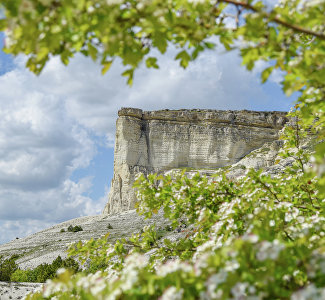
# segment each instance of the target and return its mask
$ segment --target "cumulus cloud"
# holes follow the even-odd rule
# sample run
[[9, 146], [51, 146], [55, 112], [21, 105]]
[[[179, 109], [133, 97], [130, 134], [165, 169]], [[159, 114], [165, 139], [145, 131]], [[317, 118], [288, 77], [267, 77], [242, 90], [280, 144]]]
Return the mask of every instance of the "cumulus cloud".
[[0, 222], [0, 242], [8, 241], [16, 237], [22, 237], [63, 221], [85, 215], [94, 215], [101, 212], [107, 200], [106, 194], [97, 201], [95, 201], [86, 195], [92, 185], [92, 178], [86, 177], [76, 182], [66, 179], [57, 187], [50, 189], [45, 189], [37, 193], [30, 191], [19, 191], [11, 189], [1, 190], [0, 195], [0, 220], [5, 220]]
[[[0, 76], [0, 218], [3, 224], [0, 235], [0, 242], [6, 241], [16, 235], [21, 236], [31, 232], [24, 224], [33, 224], [32, 228], [38, 229], [51, 223], [87, 214], [85, 208], [95, 201], [85, 195], [91, 186], [91, 178], [81, 178], [77, 183], [69, 179], [74, 170], [88, 166], [96, 152], [96, 147], [88, 131], [69, 115], [65, 107], [64, 97], [54, 91], [61, 86], [47, 86], [43, 78], [38, 78], [23, 68], [24, 61], [19, 58], [16, 62], [16, 68]], [[93, 209], [92, 213], [99, 213]]]
[[[182, 70], [173, 59], [176, 53], [175, 48], [166, 56], [160, 58], [160, 71], [141, 68], [136, 72], [133, 88], [126, 86], [125, 79], [120, 76], [122, 69], [120, 64], [115, 64], [106, 76], [101, 76], [99, 67], [87, 58], [76, 56], [68, 67], [63, 66], [57, 58], [53, 58], [38, 78], [24, 68], [25, 58], [19, 58], [14, 61], [15, 66], [12, 70], [0, 76], [0, 218], [0, 243], [15, 237], [20, 237], [58, 222], [83, 215], [99, 213], [104, 207], [107, 191], [98, 199], [94, 199], [89, 196], [93, 182], [96, 178], [85, 177], [72, 180], [73, 172], [96, 162], [96, 146], [101, 143], [111, 148], [114, 141], [117, 110], [121, 107], [136, 107], [144, 109], [166, 109], [195, 108], [228, 109], [273, 109], [282, 110], [286, 106], [279, 100], [275, 100], [261, 87], [258, 73], [250, 73], [240, 66], [240, 58], [236, 52], [220, 55], [223, 50], [206, 52], [186, 70]], [[113, 168], [99, 165], [95, 168]]]
[[42, 220], [24, 219], [24, 221], [19, 220], [11, 221], [0, 221], [0, 238], [1, 236], [0, 242], [6, 242], [12, 240], [16, 238], [21, 238], [22, 236], [26, 236], [34, 233], [40, 230], [40, 229], [44, 229], [49, 227], [55, 225], [55, 222], [46, 221]]

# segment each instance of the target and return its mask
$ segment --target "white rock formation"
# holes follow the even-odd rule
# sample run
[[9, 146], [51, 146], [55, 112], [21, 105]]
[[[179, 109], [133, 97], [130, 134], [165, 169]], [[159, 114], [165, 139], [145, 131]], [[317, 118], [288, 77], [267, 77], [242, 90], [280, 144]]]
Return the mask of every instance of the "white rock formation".
[[26, 294], [28, 294], [37, 288], [41, 288], [43, 284], [39, 283], [28, 283], [8, 282], [0, 282], [0, 299], [3, 300], [7, 300], [11, 299], [12, 300], [16, 300], [23, 299]]
[[119, 117], [116, 124], [116, 134], [114, 160], [114, 175], [109, 196], [109, 200], [103, 212], [105, 214], [112, 214], [133, 209], [136, 199], [134, 191], [132, 187], [136, 174], [140, 172], [147, 174], [155, 172], [162, 172], [176, 168], [213, 169], [231, 165], [236, 163], [252, 151], [259, 148], [265, 144], [274, 141], [278, 138], [278, 132], [288, 120], [285, 112], [228, 111], [208, 110], [174, 110], [144, 111], [132, 108], [122, 108], [118, 113]]

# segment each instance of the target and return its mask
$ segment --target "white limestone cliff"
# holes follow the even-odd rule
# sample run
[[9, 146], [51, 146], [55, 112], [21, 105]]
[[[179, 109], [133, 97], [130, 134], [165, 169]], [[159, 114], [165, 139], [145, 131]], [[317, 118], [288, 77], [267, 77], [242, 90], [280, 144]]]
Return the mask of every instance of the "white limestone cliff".
[[116, 135], [114, 157], [114, 175], [111, 185], [108, 202], [103, 212], [105, 214], [112, 214], [133, 209], [136, 199], [134, 191], [132, 187], [136, 174], [140, 172], [146, 174], [178, 168], [211, 169], [228, 166], [236, 163], [252, 151], [262, 147], [266, 143], [270, 143], [277, 140], [279, 131], [288, 120], [285, 112], [230, 111], [210, 110], [173, 110], [145, 111], [133, 108], [122, 108], [118, 113], [119, 117], [116, 124]]

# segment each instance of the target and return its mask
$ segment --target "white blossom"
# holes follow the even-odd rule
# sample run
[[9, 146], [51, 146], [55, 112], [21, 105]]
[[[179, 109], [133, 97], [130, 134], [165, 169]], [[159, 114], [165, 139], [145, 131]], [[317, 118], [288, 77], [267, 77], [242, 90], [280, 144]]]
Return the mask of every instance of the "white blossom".
[[184, 290], [182, 289], [177, 290], [176, 287], [172, 286], [165, 290], [163, 294], [160, 298], [160, 300], [179, 300], [183, 299], [183, 296]]
[[64, 268], [59, 268], [56, 272], [57, 275], [60, 275], [66, 272], [66, 269]]
[[245, 233], [242, 237], [242, 238], [244, 241], [248, 241], [252, 243], [254, 243], [258, 242], [259, 238], [257, 235], [253, 234], [249, 234]]
[[239, 268], [240, 266], [240, 265], [236, 259], [233, 259], [229, 261], [226, 261], [225, 268], [226, 271], [230, 272], [235, 270]]
[[291, 297], [291, 300], [316, 300], [325, 299], [325, 288], [318, 288], [313, 284], [311, 284], [306, 287], [297, 291], [298, 292], [293, 293]]
[[217, 299], [221, 297], [222, 295], [222, 290], [216, 290], [220, 284], [226, 281], [228, 274], [225, 270], [221, 269], [218, 273], [211, 275], [206, 282], [205, 285], [207, 289], [206, 294], [208, 295], [209, 299]]
[[125, 1], [121, 0], [106, 0], [107, 5], [119, 5], [123, 3]]
[[245, 291], [248, 286], [248, 283], [244, 282], [243, 283], [239, 282], [231, 289], [231, 292], [235, 299], [245, 299], [246, 295]]
[[164, 277], [165, 276], [171, 273], [173, 273], [178, 271], [189, 272], [190, 272], [194, 269], [187, 263], [179, 261], [181, 260], [177, 260], [171, 261], [171, 260], [157, 267], [156, 272], [158, 276]]
[[263, 241], [259, 244], [259, 248], [257, 253], [256, 256], [258, 260], [262, 261], [268, 259], [270, 259], [275, 260], [278, 256], [282, 249], [284, 249], [284, 245], [278, 242], [280, 241], [277, 240], [275, 240], [271, 242], [267, 241]]

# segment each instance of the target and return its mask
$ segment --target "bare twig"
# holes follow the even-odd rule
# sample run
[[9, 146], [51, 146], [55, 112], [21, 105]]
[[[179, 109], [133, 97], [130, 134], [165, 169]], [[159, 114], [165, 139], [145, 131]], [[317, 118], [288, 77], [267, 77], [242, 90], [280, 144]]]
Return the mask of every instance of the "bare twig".
[[[266, 17], [268, 17], [270, 21], [272, 21], [278, 24], [280, 24], [297, 32], [300, 33], [308, 34], [316, 37], [322, 40], [325, 40], [325, 35], [319, 32], [316, 32], [306, 28], [301, 27], [295, 24], [291, 24], [287, 22], [276, 16], [274, 17], [270, 15], [272, 14], [265, 12]], [[256, 12], [261, 12], [256, 8], [252, 5], [246, 2], [233, 0], [219, 0], [219, 2], [222, 2], [232, 4], [238, 6], [240, 6], [246, 9]]]
[[259, 179], [258, 181], [268, 192], [269, 190], [270, 195], [271, 193], [272, 195], [278, 203], [279, 202], [280, 202], [278, 198], [276, 193], [273, 191], [272, 190], [268, 185]]

